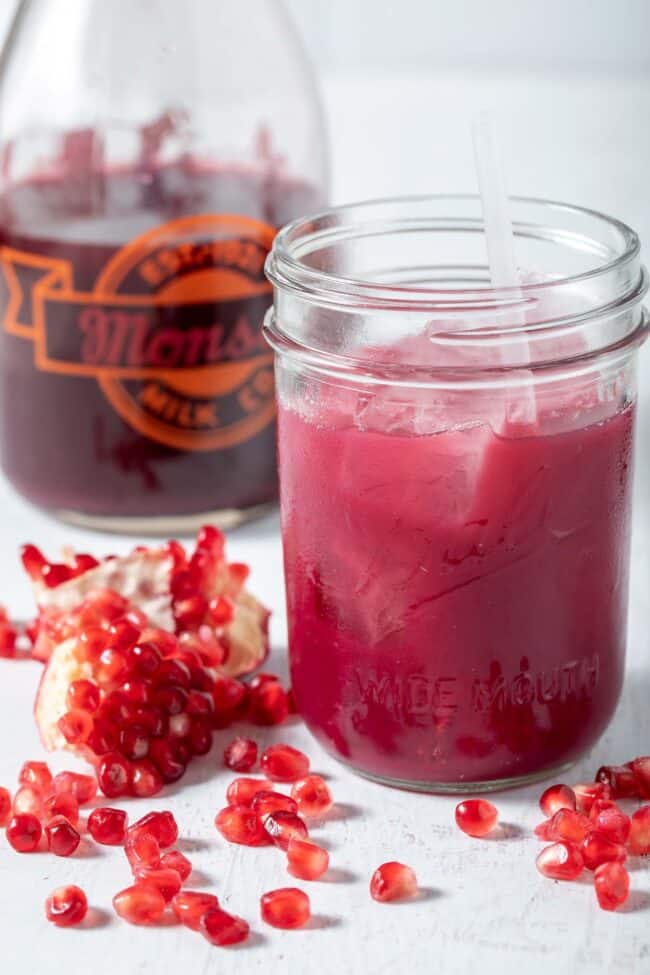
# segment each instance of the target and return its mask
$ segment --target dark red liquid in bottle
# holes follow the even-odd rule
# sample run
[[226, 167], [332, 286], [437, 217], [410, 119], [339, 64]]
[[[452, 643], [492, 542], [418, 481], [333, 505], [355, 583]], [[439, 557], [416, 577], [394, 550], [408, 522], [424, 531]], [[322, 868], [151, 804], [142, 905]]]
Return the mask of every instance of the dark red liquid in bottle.
[[112, 520], [201, 515], [212, 512], [246, 512], [277, 498], [272, 359], [261, 337], [262, 317], [272, 298], [263, 274], [264, 259], [276, 228], [318, 203], [317, 193], [306, 185], [246, 169], [217, 169], [186, 160], [162, 168], [73, 175], [52, 174], [13, 187], [0, 202], [0, 243], [3, 247], [0, 280], [0, 458], [5, 475], [22, 495], [39, 506], [113, 526]]

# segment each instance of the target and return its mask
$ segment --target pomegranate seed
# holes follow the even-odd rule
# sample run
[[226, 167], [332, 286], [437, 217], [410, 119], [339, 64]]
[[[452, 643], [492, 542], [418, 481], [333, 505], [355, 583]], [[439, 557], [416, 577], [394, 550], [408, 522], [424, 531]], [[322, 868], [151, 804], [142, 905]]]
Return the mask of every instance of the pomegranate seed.
[[42, 570], [41, 576], [42, 580], [48, 588], [55, 588], [73, 578], [73, 572], [72, 568], [64, 564], [50, 563], [46, 563]]
[[38, 846], [42, 833], [42, 828], [39, 819], [32, 814], [20, 813], [12, 817], [6, 829], [6, 837], [13, 849], [21, 853], [33, 852]]
[[138, 883], [121, 891], [114, 896], [112, 902], [115, 912], [129, 923], [136, 925], [146, 925], [155, 924], [161, 917], [165, 909], [165, 899], [157, 888], [148, 884]]
[[639, 797], [639, 789], [634, 770], [625, 766], [602, 766], [596, 774], [594, 781], [607, 785], [611, 791], [611, 797], [615, 798], [635, 798]]
[[552, 818], [549, 825], [550, 838], [554, 840], [562, 840], [578, 844], [594, 829], [593, 824], [586, 815], [568, 809], [559, 809]]
[[132, 673], [137, 676], [143, 678], [150, 678], [158, 674], [162, 660], [162, 656], [160, 650], [152, 643], [146, 642], [142, 642], [132, 646], [128, 649], [127, 656], [127, 665]]
[[164, 849], [170, 847], [177, 841], [179, 833], [177, 823], [171, 811], [150, 812], [134, 823], [129, 830], [129, 835], [133, 836], [137, 834], [147, 833], [154, 836], [160, 848]]
[[56, 816], [49, 821], [44, 830], [49, 850], [57, 856], [66, 857], [74, 853], [79, 845], [80, 840], [80, 836], [78, 832], [66, 818], [62, 816]]
[[156, 676], [156, 682], [161, 685], [170, 685], [176, 688], [188, 690], [191, 685], [191, 674], [188, 666], [178, 659], [167, 659], [162, 661], [159, 666]]
[[637, 783], [639, 796], [644, 799], [650, 798], [650, 756], [643, 756], [635, 758], [631, 764]]
[[123, 845], [126, 837], [128, 817], [125, 811], [108, 807], [101, 807], [93, 810], [89, 816], [87, 823], [90, 834], [97, 843], [104, 845]]
[[0, 827], [4, 828], [8, 823], [12, 815], [12, 801], [10, 792], [5, 787], [0, 787]]
[[635, 811], [631, 818], [629, 841], [629, 848], [631, 853], [635, 855], [645, 855], [650, 854], [650, 805], [646, 805]]
[[44, 806], [42, 794], [29, 786], [21, 786], [15, 793], [13, 801], [13, 813], [28, 813], [39, 819], [43, 818], [44, 810]]
[[195, 718], [192, 724], [188, 739], [192, 754], [197, 755], [206, 755], [211, 749], [213, 740], [211, 726], [205, 719]]
[[187, 890], [182, 890], [172, 900], [172, 908], [177, 919], [185, 926], [198, 932], [201, 919], [208, 911], [219, 908], [219, 902], [216, 896], [210, 893]]
[[576, 796], [572, 789], [565, 785], [561, 784], [557, 784], [547, 788], [540, 798], [539, 804], [542, 811], [547, 817], [551, 817], [561, 809], [576, 810]]
[[53, 776], [48, 766], [45, 762], [33, 761], [29, 761], [23, 764], [19, 774], [19, 784], [26, 785], [40, 792], [44, 795], [51, 791], [53, 782]]
[[210, 617], [210, 621], [213, 627], [218, 627], [227, 625], [233, 620], [235, 613], [235, 604], [228, 596], [219, 596], [208, 603], [208, 610]]
[[128, 759], [137, 760], [145, 758], [149, 751], [149, 738], [142, 727], [134, 726], [123, 728], [120, 734], [119, 748], [122, 754]]
[[374, 871], [370, 883], [370, 893], [373, 899], [380, 902], [388, 902], [413, 897], [417, 892], [417, 880], [414, 871], [409, 867], [397, 861], [392, 861], [383, 864]]
[[263, 826], [255, 813], [249, 807], [233, 805], [226, 807], [219, 812], [215, 819], [215, 827], [228, 842], [252, 846], [262, 845], [268, 842], [268, 836]]
[[590, 815], [592, 822], [592, 829], [608, 838], [616, 843], [625, 844], [629, 837], [631, 826], [630, 818], [617, 807], [614, 805], [604, 808], [596, 810], [596, 805], [595, 803]]
[[228, 913], [217, 907], [209, 910], [200, 918], [198, 929], [208, 941], [214, 945], [221, 946], [233, 945], [244, 941], [249, 937], [249, 924], [241, 918]]
[[568, 881], [576, 879], [583, 870], [584, 862], [582, 853], [576, 846], [568, 842], [557, 842], [543, 849], [539, 854], [536, 860], [537, 869], [542, 875], [551, 879]]
[[477, 838], [482, 838], [494, 829], [498, 821], [498, 811], [490, 802], [480, 799], [470, 799], [462, 802], [456, 807], [455, 814], [456, 823], [460, 829], [468, 835]]
[[333, 807], [333, 801], [329, 788], [321, 776], [312, 774], [294, 784], [291, 791], [292, 798], [296, 801], [301, 814], [310, 817], [317, 817], [325, 814]]
[[254, 724], [262, 726], [272, 726], [281, 724], [287, 719], [289, 712], [287, 693], [278, 681], [274, 679], [250, 690], [248, 701], [248, 718]]
[[74, 565], [73, 569], [76, 576], [80, 575], [93, 568], [97, 567], [99, 563], [97, 559], [90, 555], [85, 553], [77, 553], [74, 557]]
[[178, 850], [173, 850], [164, 854], [160, 860], [160, 867], [164, 869], [168, 869], [176, 871], [184, 883], [187, 880], [192, 872], [192, 862]]
[[552, 820], [548, 819], [537, 825], [534, 829], [534, 833], [537, 838], [545, 842], [555, 841], [556, 837], [554, 831], [552, 828]]
[[93, 681], [85, 679], [81, 679], [72, 682], [69, 686], [66, 695], [66, 704], [69, 711], [80, 710], [93, 713], [99, 708], [100, 702], [100, 690]]
[[601, 909], [608, 911], [614, 911], [627, 901], [629, 894], [630, 880], [628, 872], [622, 864], [617, 862], [607, 862], [597, 867], [594, 876], [594, 882], [597, 899]]
[[595, 799], [607, 799], [611, 798], [611, 791], [608, 785], [601, 783], [582, 783], [572, 787], [576, 797], [577, 811], [588, 815]]
[[269, 780], [242, 777], [233, 780], [228, 787], [226, 794], [227, 802], [231, 805], [251, 806], [255, 795], [261, 792], [270, 792], [273, 788], [272, 784]]
[[175, 870], [167, 868], [155, 868], [143, 865], [136, 865], [134, 872], [137, 881], [154, 887], [159, 890], [166, 902], [168, 902], [181, 890], [182, 882], [180, 875]]
[[581, 845], [581, 850], [584, 860], [584, 865], [590, 870], [594, 870], [604, 862], [624, 862], [627, 856], [625, 847], [598, 833], [592, 832], [586, 836]]
[[268, 747], [262, 754], [260, 761], [260, 769], [270, 780], [286, 782], [294, 782], [308, 775], [310, 763], [308, 757], [298, 750], [286, 744], [280, 744]]
[[87, 897], [82, 889], [73, 885], [56, 888], [47, 898], [45, 904], [46, 919], [59, 927], [67, 927], [74, 926], [83, 921], [87, 913], [88, 907]]
[[295, 800], [283, 794], [273, 791], [260, 791], [254, 795], [251, 803], [251, 807], [261, 820], [267, 815], [280, 810], [294, 814], [298, 813], [298, 806]]
[[293, 836], [289, 841], [287, 849], [287, 868], [289, 873], [295, 877], [305, 880], [316, 880], [327, 871], [329, 864], [329, 855], [327, 851], [313, 843]]
[[167, 739], [155, 739], [150, 743], [149, 752], [149, 757], [159, 771], [165, 783], [173, 783], [183, 776], [186, 770], [186, 762], [179, 759], [177, 744]]
[[290, 839], [295, 838], [308, 839], [308, 831], [305, 822], [296, 814], [281, 810], [268, 814], [263, 817], [263, 828], [276, 846], [287, 851]]
[[160, 848], [158, 842], [154, 836], [148, 833], [141, 832], [133, 834], [128, 830], [125, 845], [125, 853], [133, 871], [138, 866], [142, 865], [154, 868], [159, 867], [161, 862]]
[[47, 561], [39, 549], [34, 544], [24, 544], [21, 549], [21, 559], [24, 567], [27, 573], [33, 581], [41, 581], [44, 568], [48, 565]]
[[226, 748], [224, 752], [224, 762], [225, 766], [235, 771], [242, 772], [250, 771], [254, 766], [257, 760], [257, 745], [253, 740], [240, 737], [234, 739]]
[[55, 793], [71, 793], [78, 801], [79, 805], [83, 805], [90, 802], [95, 798], [97, 791], [97, 781], [93, 776], [81, 774], [69, 771], [65, 771], [57, 774], [53, 780], [53, 785]]
[[213, 698], [203, 691], [195, 690], [191, 690], [187, 697], [185, 710], [193, 717], [198, 717], [211, 718], [214, 708]]
[[99, 786], [103, 794], [109, 798], [116, 798], [124, 795], [128, 792], [130, 776], [130, 764], [123, 756], [115, 752], [111, 752], [103, 756], [97, 768], [97, 777]]
[[45, 801], [43, 817], [47, 823], [58, 816], [64, 816], [76, 829], [79, 821], [79, 805], [73, 794], [65, 792], [51, 796]]
[[136, 762], [131, 765], [131, 777], [130, 781], [131, 793], [135, 796], [146, 798], [151, 797], [160, 792], [163, 786], [163, 780], [157, 768], [147, 759]]
[[107, 685], [116, 684], [126, 679], [129, 672], [125, 654], [109, 646], [102, 651], [96, 665], [96, 675], [98, 683], [102, 685]]
[[88, 739], [90, 734], [93, 729], [93, 720], [91, 716], [88, 712], [78, 709], [67, 712], [60, 717], [57, 723], [60, 731], [67, 743], [74, 745], [80, 745], [85, 743]]
[[302, 927], [309, 921], [311, 914], [310, 903], [308, 895], [298, 888], [287, 887], [271, 891], [263, 894], [260, 900], [261, 914], [263, 920], [268, 924], [276, 928], [285, 929], [294, 929]]

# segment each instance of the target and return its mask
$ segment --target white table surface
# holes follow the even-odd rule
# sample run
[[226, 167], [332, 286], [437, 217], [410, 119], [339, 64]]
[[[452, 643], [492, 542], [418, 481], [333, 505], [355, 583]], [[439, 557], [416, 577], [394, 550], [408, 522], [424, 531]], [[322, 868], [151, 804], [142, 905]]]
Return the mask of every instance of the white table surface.
[[[533, 864], [538, 845], [529, 832], [539, 820], [538, 786], [497, 795], [502, 821], [519, 827], [509, 839], [480, 841], [467, 838], [453, 826], [454, 798], [422, 796], [382, 788], [351, 775], [326, 756], [300, 724], [255, 734], [261, 746], [286, 738], [311, 754], [314, 768], [327, 776], [339, 806], [336, 816], [312, 832], [331, 852], [332, 870], [326, 881], [302, 885], [311, 894], [314, 919], [305, 931], [278, 933], [259, 921], [258, 898], [266, 890], [292, 883], [277, 852], [227, 846], [211, 825], [232, 776], [220, 768], [220, 747], [230, 736], [222, 733], [212, 754], [196, 764], [177, 787], [149, 802], [123, 804], [135, 818], [148, 808], [172, 808], [178, 819], [186, 850], [200, 873], [196, 883], [217, 893], [226, 907], [250, 919], [254, 934], [247, 946], [227, 951], [210, 947], [201, 937], [178, 927], [143, 929], [126, 926], [109, 911], [112, 894], [130, 882], [127, 864], [119, 850], [98, 847], [65, 860], [42, 854], [18, 856], [0, 839], [0, 967], [5, 973], [173, 973], [187, 971], [387, 973], [405, 970], [453, 975], [465, 973], [553, 975], [633, 975], [650, 971], [650, 872], [647, 867], [632, 872], [633, 893], [625, 910], [613, 916], [597, 910], [590, 882], [560, 885], [541, 880]], [[395, 192], [474, 188], [468, 118], [472, 109], [497, 104], [505, 110], [504, 133], [512, 190], [592, 204], [627, 219], [650, 241], [650, 86], [647, 81], [594, 79], [472, 78], [470, 71], [463, 79], [332, 79], [325, 85], [335, 149], [334, 196], [338, 201]], [[570, 777], [575, 781], [590, 778], [599, 764], [650, 752], [648, 529], [649, 403], [650, 367], [647, 354], [643, 368], [628, 675], [621, 705], [607, 734]], [[23, 503], [0, 482], [0, 597], [18, 617], [30, 612], [29, 592], [15, 556], [21, 542], [33, 539], [52, 553], [64, 543], [95, 551], [126, 551], [135, 540], [102, 537], [68, 529]], [[44, 757], [30, 712], [40, 665], [0, 661], [0, 784], [12, 785], [23, 759]], [[281, 555], [277, 516], [231, 534], [230, 557], [252, 563], [254, 590], [274, 609], [272, 667], [286, 673]], [[416, 870], [424, 893], [415, 903], [379, 906], [368, 897], [368, 880], [375, 866], [388, 859], [402, 859]], [[79, 930], [59, 931], [45, 922], [42, 903], [51, 888], [71, 881], [84, 887], [96, 912], [93, 924]], [[71, 764], [57, 755], [51, 763], [58, 769]]]

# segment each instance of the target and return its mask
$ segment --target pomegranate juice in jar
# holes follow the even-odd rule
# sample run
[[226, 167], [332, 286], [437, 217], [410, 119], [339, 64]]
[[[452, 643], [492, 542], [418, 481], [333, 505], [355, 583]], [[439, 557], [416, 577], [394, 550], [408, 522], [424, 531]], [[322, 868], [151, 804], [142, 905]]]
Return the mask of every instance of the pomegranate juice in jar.
[[525, 200], [514, 201], [516, 248], [524, 282], [521, 289], [495, 291], [489, 285], [480, 202], [472, 198], [425, 198], [347, 207], [291, 225], [280, 234], [268, 263], [276, 300], [265, 331], [276, 352], [281, 496], [292, 682], [300, 712], [317, 738], [342, 761], [369, 777], [391, 784], [430, 791], [472, 791], [532, 780], [567, 766], [597, 739], [614, 713], [622, 683], [626, 635], [636, 353], [648, 327], [641, 302], [647, 286], [635, 233], [616, 221], [581, 209]]
[[113, 530], [166, 532], [187, 529], [208, 519], [227, 527], [258, 514], [277, 498], [275, 410], [272, 355], [260, 331], [271, 292], [263, 266], [278, 227], [323, 200], [327, 166], [321, 115], [308, 66], [281, 7], [273, 0], [244, 0], [235, 7], [198, 0], [187, 6], [171, 0], [95, 0], [69, 8], [67, 0], [23, 0], [9, 41], [0, 81], [0, 459], [7, 478], [29, 500], [77, 523]]

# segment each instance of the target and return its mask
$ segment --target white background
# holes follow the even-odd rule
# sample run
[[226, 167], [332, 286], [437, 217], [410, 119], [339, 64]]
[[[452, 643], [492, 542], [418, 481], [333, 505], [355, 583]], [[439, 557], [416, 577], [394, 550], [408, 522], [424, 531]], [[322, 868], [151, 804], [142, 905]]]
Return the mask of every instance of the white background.
[[[286, 735], [309, 751], [318, 770], [326, 773], [340, 805], [338, 817], [313, 832], [329, 846], [335, 871], [327, 882], [310, 886], [316, 920], [307, 931], [286, 934], [271, 931], [256, 920], [259, 893], [289, 881], [275, 852], [228, 848], [217, 838], [211, 823], [229, 780], [212, 757], [197, 766], [178, 790], [150, 805], [176, 811], [189, 853], [202, 873], [197, 879], [216, 891], [227, 906], [251, 919], [257, 933], [250, 947], [229, 953], [209, 948], [201, 939], [177, 928], [147, 931], [121, 925], [106, 912], [112, 893], [129, 881], [120, 852], [103, 850], [64, 862], [42, 855], [19, 858], [0, 842], [0, 930], [2, 970], [8, 973], [116, 972], [170, 975], [182, 967], [190, 971], [379, 973], [435, 971], [441, 975], [520, 975], [643, 975], [650, 971], [650, 874], [647, 868], [633, 870], [633, 895], [625, 912], [610, 917], [597, 911], [589, 884], [557, 885], [540, 880], [533, 866], [537, 846], [529, 832], [538, 819], [535, 787], [497, 796], [503, 822], [517, 825], [507, 840], [471, 841], [452, 826], [454, 800], [383, 790], [343, 772], [298, 727], [260, 736], [261, 742]], [[582, 0], [539, 2], [401, 0], [400, 4], [366, 0], [291, 0], [321, 71], [334, 151], [333, 195], [336, 201], [390, 193], [474, 189], [469, 121], [478, 107], [497, 109], [512, 192], [557, 197], [609, 211], [627, 220], [650, 241], [650, 74], [647, 0]], [[606, 736], [571, 774], [574, 781], [590, 777], [602, 761], [619, 761], [650, 750], [649, 626], [650, 353], [646, 350], [641, 376], [640, 426], [628, 675], [622, 704]], [[30, 537], [53, 551], [66, 541], [81, 548], [125, 550], [132, 540], [99, 539], [64, 528], [22, 503], [0, 484], [0, 596], [21, 616], [29, 611], [29, 593], [15, 566], [17, 545]], [[29, 707], [38, 675], [37, 665], [0, 662], [0, 743], [0, 782], [10, 785], [24, 757], [42, 757]], [[252, 562], [254, 587], [273, 609], [274, 667], [284, 670], [286, 637], [277, 518], [232, 534], [231, 557]], [[80, 881], [99, 910], [95, 929], [62, 933], [45, 925], [40, 904], [53, 885]], [[395, 857], [414, 865], [425, 891], [416, 904], [383, 907], [368, 900], [367, 883], [374, 865]]]

